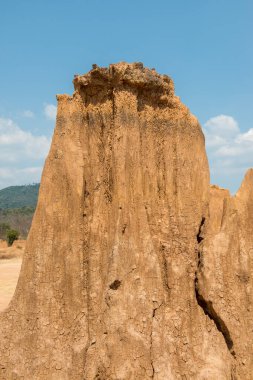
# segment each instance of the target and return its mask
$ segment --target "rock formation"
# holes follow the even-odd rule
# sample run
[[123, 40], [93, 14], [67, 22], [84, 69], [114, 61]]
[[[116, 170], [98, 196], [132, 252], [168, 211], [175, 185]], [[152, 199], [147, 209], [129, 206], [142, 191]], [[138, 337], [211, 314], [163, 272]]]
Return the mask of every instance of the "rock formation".
[[235, 197], [231, 197], [228, 191], [215, 186], [211, 187], [211, 196], [209, 206], [209, 216], [203, 230], [202, 240], [200, 244], [197, 283], [197, 292], [199, 303], [204, 309], [209, 317], [214, 320], [218, 330], [222, 333], [226, 342], [228, 349], [235, 360], [234, 363], [236, 375], [236, 379], [253, 379], [253, 260], [253, 169], [247, 172], [240, 188]]
[[253, 190], [253, 174], [249, 172], [236, 198], [231, 197], [227, 191], [209, 187], [209, 172], [203, 134], [197, 120], [174, 94], [173, 82], [169, 77], [160, 75], [138, 63], [132, 64], [121, 63], [105, 68], [94, 67], [88, 74], [74, 77], [74, 96], [58, 95], [57, 122], [52, 144], [43, 172], [38, 204], [26, 247], [21, 273], [15, 295], [8, 308], [0, 317], [0, 380], [97, 380], [252, 379], [252, 277], [253, 263], [251, 257]]

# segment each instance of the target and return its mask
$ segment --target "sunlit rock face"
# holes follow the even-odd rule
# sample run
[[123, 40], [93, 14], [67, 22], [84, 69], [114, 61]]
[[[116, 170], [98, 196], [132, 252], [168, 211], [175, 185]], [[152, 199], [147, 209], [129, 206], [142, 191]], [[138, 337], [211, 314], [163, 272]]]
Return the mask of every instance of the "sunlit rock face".
[[231, 198], [228, 192], [212, 188], [210, 193], [209, 174], [203, 134], [197, 120], [174, 94], [174, 87], [171, 78], [144, 67], [139, 63], [120, 63], [104, 68], [94, 67], [88, 74], [74, 77], [74, 96], [59, 95], [56, 127], [49, 155], [44, 167], [38, 204], [27, 244], [21, 273], [15, 295], [8, 308], [0, 317], [0, 380], [71, 380], [220, 379], [251, 379], [252, 335], [251, 311], [252, 297], [252, 261], [250, 257], [252, 222], [252, 179], [248, 178], [235, 198]]
[[203, 240], [200, 247], [198, 281], [199, 295], [205, 302], [209, 316], [213, 317], [227, 344], [229, 350], [234, 358], [234, 363], [236, 379], [253, 379], [253, 278], [253, 169], [247, 172], [240, 188], [236, 195], [232, 197], [227, 190], [221, 189], [216, 186], [211, 187], [211, 197], [209, 205], [209, 216], [203, 230]]

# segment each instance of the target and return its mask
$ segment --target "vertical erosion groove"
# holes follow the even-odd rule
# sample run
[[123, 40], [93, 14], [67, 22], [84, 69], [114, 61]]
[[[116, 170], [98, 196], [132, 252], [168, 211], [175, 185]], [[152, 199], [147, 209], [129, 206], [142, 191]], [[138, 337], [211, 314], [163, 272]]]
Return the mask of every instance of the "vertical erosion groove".
[[156, 317], [156, 313], [159, 308], [164, 304], [162, 302], [161, 304], [153, 308], [151, 324], [150, 341], [150, 360], [152, 371], [152, 373], [151, 378], [154, 379], [155, 374], [155, 370], [153, 356], [152, 357], [153, 343], [153, 326], [154, 320]]
[[235, 352], [233, 348], [233, 341], [230, 335], [228, 328], [225, 323], [215, 310], [211, 301], [208, 301], [204, 299], [199, 290], [198, 275], [201, 270], [203, 266], [202, 257], [201, 247], [200, 245], [203, 240], [202, 231], [205, 222], [205, 218], [202, 218], [198, 233], [196, 237], [198, 245], [198, 255], [197, 270], [195, 274], [195, 293], [197, 302], [204, 312], [215, 324], [218, 331], [222, 334], [228, 349], [233, 357], [236, 358]]
[[[87, 174], [83, 168], [83, 177], [82, 190], [81, 207], [82, 241], [82, 265], [81, 269], [82, 273], [83, 288], [84, 296], [84, 306], [87, 310], [87, 315], [89, 315], [90, 305], [90, 296], [89, 292], [90, 280], [89, 266], [88, 243], [88, 221], [87, 216], [88, 212], [89, 198], [88, 198], [90, 194], [88, 190], [87, 178]], [[90, 345], [90, 329], [89, 320], [90, 319], [86, 318], [87, 324], [87, 333], [88, 337], [87, 342], [84, 348], [83, 360], [85, 365], [87, 359], [87, 355], [88, 349]], [[80, 132], [80, 141], [82, 142], [81, 146], [84, 146], [85, 140], [85, 129], [81, 127]], [[89, 111], [85, 110], [84, 124], [87, 123], [87, 131], [90, 123]], [[83, 162], [85, 162], [85, 155], [83, 151]], [[87, 149], [90, 149], [89, 145]]]

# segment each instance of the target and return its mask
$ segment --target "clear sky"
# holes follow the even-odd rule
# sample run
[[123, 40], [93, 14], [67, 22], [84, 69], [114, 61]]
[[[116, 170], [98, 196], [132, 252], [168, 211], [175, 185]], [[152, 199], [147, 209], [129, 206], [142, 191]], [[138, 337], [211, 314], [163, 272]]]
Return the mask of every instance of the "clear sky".
[[236, 192], [246, 169], [253, 166], [253, 0], [159, 0], [155, 1], [145, 0], [70, 0], [9, 0], [0, 2], [0, 188], [15, 184], [31, 183], [39, 180], [44, 159], [47, 153], [54, 126], [56, 93], [73, 93], [72, 81], [74, 74], [87, 73], [93, 63], [103, 66], [120, 61], [142, 61], [147, 67], [155, 67], [158, 72], [168, 74], [175, 82], [176, 93], [199, 119], [205, 131], [208, 155], [210, 160], [212, 182]]

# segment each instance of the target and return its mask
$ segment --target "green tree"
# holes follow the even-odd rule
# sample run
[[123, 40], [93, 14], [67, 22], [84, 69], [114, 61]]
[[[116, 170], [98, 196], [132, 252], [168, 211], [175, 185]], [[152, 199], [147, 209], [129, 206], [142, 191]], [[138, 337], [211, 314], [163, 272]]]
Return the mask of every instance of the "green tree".
[[19, 235], [19, 232], [17, 230], [11, 229], [7, 231], [7, 241], [9, 246], [12, 246], [13, 242], [18, 239]]

